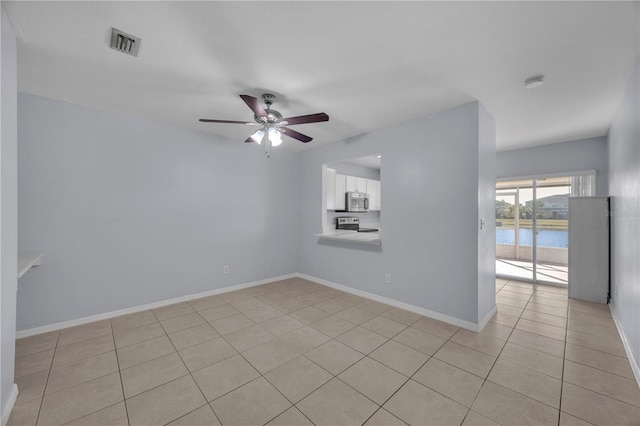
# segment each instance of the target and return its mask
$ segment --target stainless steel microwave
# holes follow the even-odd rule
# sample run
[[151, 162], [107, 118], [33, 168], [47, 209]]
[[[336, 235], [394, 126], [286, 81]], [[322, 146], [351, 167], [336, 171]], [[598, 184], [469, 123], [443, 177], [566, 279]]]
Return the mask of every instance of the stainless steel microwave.
[[346, 210], [349, 212], [367, 212], [369, 209], [369, 198], [368, 194], [359, 192], [348, 192], [345, 194], [346, 200]]

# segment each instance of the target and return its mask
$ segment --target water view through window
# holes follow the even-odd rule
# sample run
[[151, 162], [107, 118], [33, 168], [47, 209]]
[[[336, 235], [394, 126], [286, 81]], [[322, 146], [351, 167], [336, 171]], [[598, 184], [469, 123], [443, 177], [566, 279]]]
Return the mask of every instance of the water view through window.
[[[564, 230], [538, 230], [537, 239], [537, 245], [545, 247], [559, 247], [568, 248], [568, 231]], [[506, 229], [496, 228], [496, 244], [506, 244], [511, 245], [515, 244], [515, 229]], [[520, 245], [533, 246], [533, 229], [521, 229], [519, 231], [519, 241]]]

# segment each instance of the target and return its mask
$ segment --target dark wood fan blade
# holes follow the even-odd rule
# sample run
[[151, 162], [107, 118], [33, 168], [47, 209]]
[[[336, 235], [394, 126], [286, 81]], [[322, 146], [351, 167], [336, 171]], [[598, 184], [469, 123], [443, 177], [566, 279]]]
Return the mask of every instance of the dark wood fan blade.
[[253, 125], [257, 125], [257, 123], [253, 122], [238, 121], [230, 120], [226, 120], [206, 119], [199, 119], [200, 122], [222, 123], [238, 124]]
[[317, 114], [312, 114], [287, 118], [282, 119], [281, 121], [286, 121], [288, 125], [293, 125], [311, 123], [329, 121], [329, 116], [325, 113], [315, 113]]
[[254, 113], [258, 117], [265, 117], [268, 115], [264, 109], [257, 98], [247, 95], [239, 95], [242, 99], [249, 107]]
[[310, 142], [313, 138], [288, 128], [284, 127], [279, 130], [284, 131], [283, 134], [295, 139], [296, 139], [304, 143]]

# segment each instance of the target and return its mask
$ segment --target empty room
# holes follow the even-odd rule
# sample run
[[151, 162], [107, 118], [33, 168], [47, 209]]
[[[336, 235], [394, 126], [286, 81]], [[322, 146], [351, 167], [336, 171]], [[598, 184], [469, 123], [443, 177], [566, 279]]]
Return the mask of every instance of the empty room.
[[0, 1], [0, 405], [2, 426], [35, 425], [612, 425], [640, 425], [640, 1], [503, 2], [453, 1]]

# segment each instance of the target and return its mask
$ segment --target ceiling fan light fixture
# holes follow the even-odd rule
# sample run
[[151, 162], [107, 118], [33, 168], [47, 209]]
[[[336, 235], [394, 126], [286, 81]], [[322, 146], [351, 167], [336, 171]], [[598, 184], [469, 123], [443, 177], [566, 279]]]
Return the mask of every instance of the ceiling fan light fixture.
[[274, 128], [269, 128], [268, 135], [269, 133], [269, 140], [271, 144], [272, 147], [276, 147], [280, 145], [282, 143], [281, 132], [278, 130]]
[[265, 133], [263, 129], [259, 129], [261, 130], [258, 130], [251, 135], [251, 139], [253, 139], [253, 141], [260, 145], [263, 139]]

